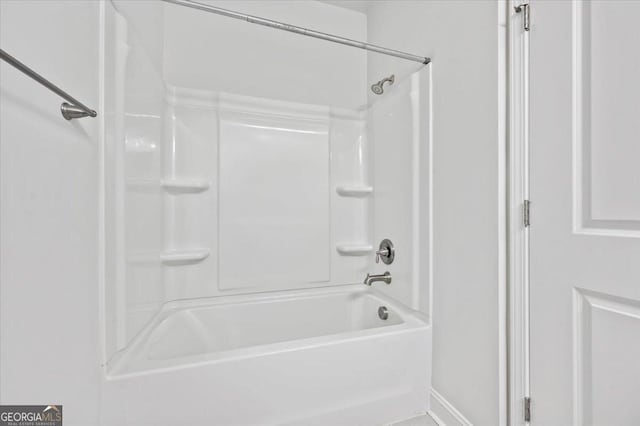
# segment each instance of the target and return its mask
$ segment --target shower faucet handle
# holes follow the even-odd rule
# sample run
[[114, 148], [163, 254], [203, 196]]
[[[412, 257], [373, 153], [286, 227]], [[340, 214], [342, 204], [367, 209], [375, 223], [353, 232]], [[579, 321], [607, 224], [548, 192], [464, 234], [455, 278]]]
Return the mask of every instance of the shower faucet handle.
[[387, 249], [383, 249], [381, 250], [377, 250], [376, 253], [376, 261], [374, 262], [379, 263], [380, 261], [380, 257], [383, 256], [388, 256], [389, 252], [389, 250]]
[[385, 265], [391, 264], [394, 260], [395, 256], [395, 252], [393, 244], [389, 239], [385, 239], [380, 242], [379, 248], [376, 252], [376, 263], [379, 263], [381, 259]]

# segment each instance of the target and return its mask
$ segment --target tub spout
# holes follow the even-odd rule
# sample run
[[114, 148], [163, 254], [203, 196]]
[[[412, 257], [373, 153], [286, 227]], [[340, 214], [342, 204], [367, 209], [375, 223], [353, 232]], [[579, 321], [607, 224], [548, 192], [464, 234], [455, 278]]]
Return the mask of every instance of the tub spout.
[[366, 279], [365, 277], [364, 284], [365, 284], [370, 286], [372, 283], [377, 282], [379, 281], [384, 282], [387, 284], [391, 284], [392, 278], [390, 272], [387, 271], [383, 274], [367, 274]]

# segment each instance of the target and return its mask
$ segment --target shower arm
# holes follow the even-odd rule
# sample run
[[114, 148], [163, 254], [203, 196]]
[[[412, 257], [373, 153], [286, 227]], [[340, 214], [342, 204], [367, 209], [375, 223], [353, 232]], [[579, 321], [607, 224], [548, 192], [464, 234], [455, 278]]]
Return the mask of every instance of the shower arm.
[[395, 75], [392, 75], [389, 77], [384, 78], [377, 83], [379, 85], [383, 88], [385, 83], [389, 83], [391, 86], [395, 81]]
[[260, 17], [244, 14], [230, 10], [190, 0], [162, 0], [168, 3], [179, 5], [244, 21], [251, 23], [265, 26], [323, 40], [358, 48], [370, 51], [426, 64], [431, 62], [430, 58], [416, 55], [379, 46], [346, 38], [305, 28]]

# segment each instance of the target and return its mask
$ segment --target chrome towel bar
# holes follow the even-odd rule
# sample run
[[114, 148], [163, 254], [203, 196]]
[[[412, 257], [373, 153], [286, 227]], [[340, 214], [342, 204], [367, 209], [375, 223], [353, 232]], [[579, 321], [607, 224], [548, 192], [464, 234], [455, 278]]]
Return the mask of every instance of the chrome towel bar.
[[61, 115], [67, 120], [85, 117], [96, 117], [97, 115], [96, 111], [91, 109], [52, 83], [5, 51], [0, 48], [0, 58], [20, 71], [58, 95], [67, 101], [61, 104]]

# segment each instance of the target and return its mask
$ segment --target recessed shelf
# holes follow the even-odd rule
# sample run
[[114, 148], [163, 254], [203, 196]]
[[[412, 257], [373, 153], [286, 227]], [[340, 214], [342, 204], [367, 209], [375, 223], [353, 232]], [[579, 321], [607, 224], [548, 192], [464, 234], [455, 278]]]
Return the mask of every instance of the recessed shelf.
[[344, 256], [362, 256], [367, 255], [373, 251], [373, 245], [344, 244], [340, 244], [335, 247], [338, 253]]
[[339, 195], [347, 197], [365, 197], [369, 195], [373, 192], [373, 187], [369, 186], [347, 185], [343, 185], [345, 186], [340, 186], [336, 187], [336, 191]]
[[205, 248], [200, 249], [182, 250], [171, 250], [163, 252], [160, 256], [163, 263], [167, 265], [179, 265], [196, 263], [201, 261], [207, 258], [210, 254], [210, 250]]
[[209, 181], [202, 179], [176, 178], [172, 178], [170, 179], [165, 179], [161, 180], [161, 186], [167, 191], [173, 193], [196, 193], [205, 191], [209, 189], [210, 185]]

